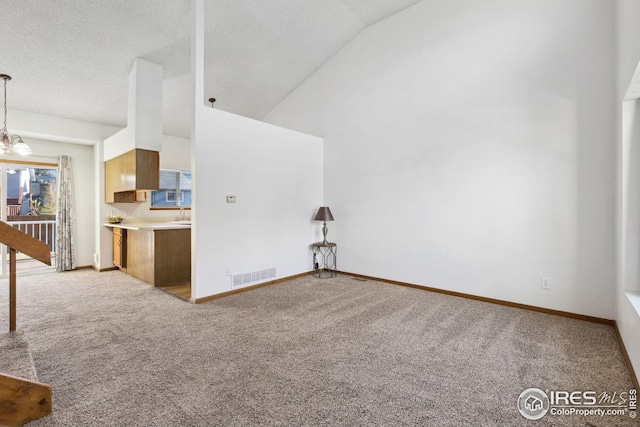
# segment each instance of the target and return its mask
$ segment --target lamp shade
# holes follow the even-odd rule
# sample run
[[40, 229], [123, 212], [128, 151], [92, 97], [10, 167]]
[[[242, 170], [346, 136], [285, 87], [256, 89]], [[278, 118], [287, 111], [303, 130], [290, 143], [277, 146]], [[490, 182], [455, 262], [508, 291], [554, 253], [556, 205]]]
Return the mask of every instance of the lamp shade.
[[330, 207], [320, 207], [314, 219], [316, 221], [332, 221], [335, 219], [334, 218], [329, 208]]

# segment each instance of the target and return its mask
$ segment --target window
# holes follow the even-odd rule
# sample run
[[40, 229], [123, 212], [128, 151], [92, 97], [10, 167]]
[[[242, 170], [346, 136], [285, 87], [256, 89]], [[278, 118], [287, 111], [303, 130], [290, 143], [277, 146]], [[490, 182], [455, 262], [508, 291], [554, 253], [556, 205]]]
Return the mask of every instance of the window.
[[[50, 167], [33, 167], [22, 165], [14, 165], [8, 164], [6, 168], [7, 177], [5, 195], [6, 193], [6, 199], [2, 201], [6, 204], [7, 212], [7, 217], [24, 216], [38, 216], [55, 215], [56, 211], [56, 181], [57, 169]], [[9, 220], [14, 221], [19, 220], [14, 218]]]
[[[166, 191], [166, 201], [169, 202], [176, 202], [176, 191]], [[181, 206], [184, 206], [184, 191], [180, 191], [180, 200]]]
[[151, 192], [151, 206], [158, 208], [187, 207], [191, 207], [191, 172], [183, 170], [174, 170], [160, 169], [160, 185], [158, 190]]

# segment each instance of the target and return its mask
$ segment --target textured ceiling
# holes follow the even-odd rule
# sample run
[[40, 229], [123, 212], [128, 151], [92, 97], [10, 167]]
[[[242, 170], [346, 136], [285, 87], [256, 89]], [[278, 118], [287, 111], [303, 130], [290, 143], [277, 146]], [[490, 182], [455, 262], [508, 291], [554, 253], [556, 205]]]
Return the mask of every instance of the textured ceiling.
[[[164, 66], [163, 116], [165, 134], [190, 137], [190, 0], [0, 0], [4, 29], [0, 44], [0, 72], [14, 77], [8, 84], [8, 108], [125, 127], [127, 115], [128, 78], [135, 57], [140, 57]], [[205, 95], [217, 98], [216, 108], [257, 119], [261, 118], [318, 68], [367, 26], [418, 2], [420, 0], [205, 0]]]

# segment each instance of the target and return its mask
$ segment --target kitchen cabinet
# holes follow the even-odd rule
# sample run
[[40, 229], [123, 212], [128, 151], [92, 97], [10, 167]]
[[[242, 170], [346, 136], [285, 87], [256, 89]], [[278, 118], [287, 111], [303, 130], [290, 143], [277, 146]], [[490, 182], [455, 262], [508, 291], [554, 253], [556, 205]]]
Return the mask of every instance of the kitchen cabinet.
[[126, 268], [127, 250], [126, 236], [128, 231], [120, 228], [113, 228], [113, 264], [117, 267], [122, 270]]
[[120, 192], [114, 193], [114, 198], [113, 202], [118, 203], [132, 203], [143, 202], [147, 201], [147, 191], [124, 191]]
[[145, 282], [155, 286], [159, 286], [181, 284], [190, 282], [191, 276], [191, 227], [175, 229], [149, 229], [127, 230], [127, 273]]
[[130, 151], [105, 162], [105, 199], [106, 203], [112, 203], [116, 202], [127, 203], [146, 201], [146, 190], [155, 190], [159, 188], [159, 153], [155, 151], [140, 149], [135, 149]]

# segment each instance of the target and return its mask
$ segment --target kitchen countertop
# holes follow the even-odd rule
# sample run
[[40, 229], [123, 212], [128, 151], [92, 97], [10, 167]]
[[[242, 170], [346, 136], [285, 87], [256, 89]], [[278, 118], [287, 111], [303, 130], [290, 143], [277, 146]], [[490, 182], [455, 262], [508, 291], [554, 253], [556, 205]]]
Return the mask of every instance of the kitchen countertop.
[[191, 223], [180, 223], [176, 222], [135, 222], [114, 224], [110, 223], [104, 223], [103, 225], [107, 227], [118, 228], [130, 230], [149, 230], [153, 231], [157, 230], [180, 229], [191, 229]]

